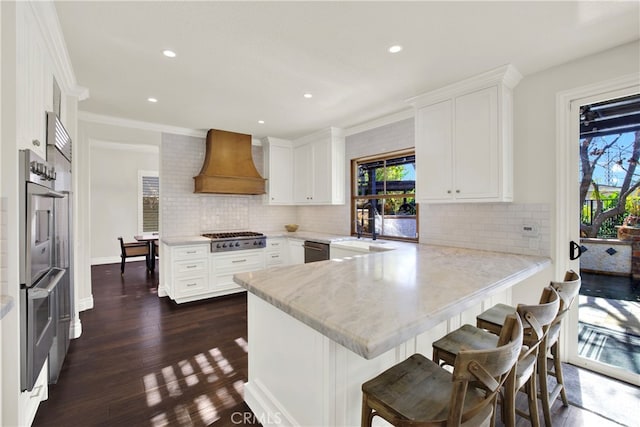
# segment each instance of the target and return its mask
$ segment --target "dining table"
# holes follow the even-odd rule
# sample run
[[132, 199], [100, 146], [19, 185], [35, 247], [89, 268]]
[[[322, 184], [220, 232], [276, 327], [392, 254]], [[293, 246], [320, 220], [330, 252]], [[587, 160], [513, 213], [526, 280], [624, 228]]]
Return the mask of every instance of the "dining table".
[[155, 271], [156, 243], [159, 239], [159, 233], [152, 233], [144, 234], [139, 235], [134, 235], [134, 240], [147, 243], [149, 247], [149, 257], [147, 260], [147, 266], [150, 271]]

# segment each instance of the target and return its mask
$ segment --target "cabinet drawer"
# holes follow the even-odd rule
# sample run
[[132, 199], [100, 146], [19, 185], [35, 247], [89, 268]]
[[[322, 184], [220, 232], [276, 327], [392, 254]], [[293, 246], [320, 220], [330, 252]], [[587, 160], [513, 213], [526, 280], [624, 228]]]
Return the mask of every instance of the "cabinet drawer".
[[178, 277], [184, 277], [189, 276], [206, 274], [207, 270], [207, 264], [206, 259], [199, 259], [195, 260], [190, 260], [178, 261], [174, 263], [174, 274]]
[[206, 276], [197, 276], [199, 277], [185, 278], [180, 278], [175, 281], [177, 297], [187, 296], [189, 295], [200, 294], [208, 291], [208, 280]]
[[210, 251], [210, 247], [207, 243], [203, 245], [197, 245], [174, 247], [172, 250], [172, 256], [174, 260], [181, 260], [185, 259], [194, 258], [206, 257]]
[[286, 243], [287, 242], [283, 239], [267, 239], [267, 245], [266, 250], [269, 251], [278, 251], [283, 250]]
[[262, 250], [258, 250], [256, 251], [245, 251], [241, 254], [231, 254], [217, 255], [214, 260], [216, 273], [221, 272], [242, 272], [256, 270], [264, 268], [264, 254]]
[[272, 252], [266, 254], [266, 260], [265, 262], [267, 266], [279, 265], [284, 263], [284, 257], [282, 253], [278, 252]]

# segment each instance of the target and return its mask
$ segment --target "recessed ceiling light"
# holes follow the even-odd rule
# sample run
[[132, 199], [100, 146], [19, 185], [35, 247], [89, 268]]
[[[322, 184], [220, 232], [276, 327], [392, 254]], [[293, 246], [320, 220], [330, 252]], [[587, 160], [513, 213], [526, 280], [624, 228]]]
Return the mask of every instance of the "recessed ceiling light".
[[264, 124], [266, 122], [263, 120], [258, 120], [259, 125], [260, 124]]
[[310, 93], [305, 93], [303, 96], [308, 99], [312, 98], [314, 96]]
[[402, 51], [403, 47], [399, 45], [394, 45], [390, 47], [389, 47], [388, 51], [391, 53], [397, 53], [401, 51]]
[[176, 57], [176, 53], [174, 51], [166, 49], [162, 51], [163, 55], [167, 57], [172, 58]]
[[159, 101], [156, 98], [150, 97], [147, 100], [149, 101], [147, 102], [156, 103]]

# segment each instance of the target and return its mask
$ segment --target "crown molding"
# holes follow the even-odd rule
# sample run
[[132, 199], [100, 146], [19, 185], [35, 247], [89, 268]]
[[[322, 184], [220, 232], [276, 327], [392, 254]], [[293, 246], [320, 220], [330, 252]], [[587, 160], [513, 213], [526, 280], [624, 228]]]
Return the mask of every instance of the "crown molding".
[[513, 89], [523, 77], [513, 65], [508, 64], [493, 69], [480, 74], [440, 88], [408, 99], [405, 101], [417, 108], [434, 103], [471, 91], [480, 89], [491, 86], [500, 84], [509, 89]]
[[115, 126], [143, 130], [180, 135], [202, 138], [206, 137], [206, 131], [186, 128], [176, 127], [165, 125], [122, 118], [97, 114], [84, 111], [79, 111], [78, 118], [81, 121]]
[[415, 117], [415, 112], [413, 108], [409, 108], [401, 111], [380, 117], [345, 129], [345, 136], [349, 136], [357, 134], [394, 123]]
[[92, 149], [94, 148], [109, 149], [121, 151], [139, 152], [146, 153], [159, 154], [159, 148], [157, 145], [141, 144], [137, 144], [117, 142], [108, 141], [104, 140], [90, 139], [89, 144]]
[[66, 45], [54, 4], [51, 0], [44, 1], [30, 1], [26, 2], [29, 6], [41, 34], [47, 50], [50, 54], [54, 73], [62, 90], [66, 94], [77, 98], [81, 101], [89, 97], [89, 90], [77, 84], [76, 78]]

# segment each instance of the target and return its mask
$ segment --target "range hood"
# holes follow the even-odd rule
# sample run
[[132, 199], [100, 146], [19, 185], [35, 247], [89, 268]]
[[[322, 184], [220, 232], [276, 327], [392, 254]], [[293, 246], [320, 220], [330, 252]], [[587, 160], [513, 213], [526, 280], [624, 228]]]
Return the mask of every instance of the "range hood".
[[195, 185], [194, 193], [239, 194], [256, 195], [265, 193], [265, 182], [256, 169], [252, 157], [252, 140], [251, 135], [237, 133], [214, 129], [210, 129], [207, 134], [206, 141], [206, 152], [203, 166], [198, 176], [194, 177]]

